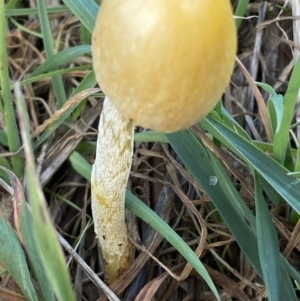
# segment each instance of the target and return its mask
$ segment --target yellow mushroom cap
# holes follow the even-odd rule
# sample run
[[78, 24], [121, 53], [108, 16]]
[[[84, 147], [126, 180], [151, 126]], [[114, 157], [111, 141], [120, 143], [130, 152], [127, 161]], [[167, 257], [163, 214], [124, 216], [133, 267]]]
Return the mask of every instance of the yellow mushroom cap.
[[105, 93], [122, 114], [128, 118], [132, 119], [135, 124], [160, 131], [172, 132], [186, 128], [195, 123], [209, 113], [221, 96], [229, 82], [233, 69], [236, 50], [236, 31], [229, 0], [103, 0], [93, 34], [92, 46], [93, 62], [97, 80]]

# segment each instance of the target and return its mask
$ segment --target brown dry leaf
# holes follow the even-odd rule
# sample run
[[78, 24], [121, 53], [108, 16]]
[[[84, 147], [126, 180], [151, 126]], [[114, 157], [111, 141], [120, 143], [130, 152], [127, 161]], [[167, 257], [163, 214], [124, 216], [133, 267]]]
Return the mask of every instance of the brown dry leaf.
[[14, 223], [17, 233], [18, 237], [23, 245], [23, 240], [20, 227], [20, 221], [21, 207], [26, 203], [22, 184], [18, 178], [14, 173], [7, 169], [5, 169], [7, 173], [11, 183], [12, 189], [13, 187], [14, 192], [12, 196], [13, 206], [13, 211]]
[[263, 98], [261, 93], [252, 78], [248, 71], [242, 63], [237, 57], [236, 61], [243, 72], [243, 73], [247, 79], [249, 84], [252, 89], [255, 96], [261, 117], [261, 119], [264, 125], [268, 139], [268, 141], [272, 141], [273, 139], [273, 135], [271, 126], [266, 105]]
[[135, 299], [135, 301], [151, 301], [154, 295], [157, 291], [159, 287], [169, 274], [168, 272], [163, 273], [163, 274], [149, 282], [143, 288]]
[[2, 191], [1, 189], [0, 194], [0, 216], [3, 216], [11, 225], [12, 223], [13, 206], [12, 202], [10, 194], [9, 195], [6, 191]]
[[224, 290], [227, 293], [231, 296], [236, 298], [241, 301], [251, 301], [247, 295], [241, 290], [237, 283], [228, 277], [224, 274], [220, 273], [206, 265], [205, 266], [207, 270], [214, 282], [216, 284], [220, 285]]
[[2, 287], [0, 287], [0, 301], [26, 301], [25, 297], [15, 292], [8, 289], [6, 289]]
[[98, 88], [91, 88], [86, 90], [85, 90], [75, 95], [71, 98], [64, 104], [62, 108], [55, 112], [55, 114], [53, 115], [48, 119], [44, 121], [44, 123], [37, 128], [32, 135], [32, 137], [36, 137], [37, 136], [42, 132], [49, 126], [67, 113], [68, 110], [74, 107], [80, 103], [82, 101], [88, 97], [102, 90]]
[[40, 182], [44, 187], [47, 183], [59, 168], [67, 159], [82, 139], [92, 124], [99, 116], [101, 112], [102, 108], [102, 102], [99, 101], [95, 106], [84, 115], [81, 119], [77, 121], [73, 128], [72, 128], [61, 137], [57, 139], [48, 152], [43, 165], [43, 169], [40, 176]]

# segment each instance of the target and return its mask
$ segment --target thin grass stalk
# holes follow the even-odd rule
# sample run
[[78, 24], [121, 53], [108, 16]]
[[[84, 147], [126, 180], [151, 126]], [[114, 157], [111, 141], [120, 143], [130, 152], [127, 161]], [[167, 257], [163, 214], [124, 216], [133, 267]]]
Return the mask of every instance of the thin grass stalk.
[[[49, 19], [47, 14], [47, 10], [46, 5], [44, 0], [39, 0], [37, 1], [38, 5], [38, 13], [40, 21], [42, 33], [43, 35], [43, 41], [46, 53], [46, 56], [48, 59], [52, 57], [55, 53], [53, 44], [53, 40], [50, 26]], [[61, 76], [57, 75], [52, 77], [52, 80], [54, 91], [57, 101], [59, 107], [60, 109], [63, 105], [67, 100], [67, 99], [63, 83]]]
[[[300, 21], [298, 20], [293, 20], [293, 38], [296, 45], [300, 45]], [[292, 13], [294, 17], [296, 17], [300, 15], [300, 2], [297, 0], [293, 0], [291, 1], [292, 7]], [[300, 108], [299, 104], [300, 100], [300, 89], [298, 92], [297, 98], [296, 115], [296, 122], [300, 124]], [[295, 171], [299, 171], [300, 169], [300, 149], [298, 144], [298, 146], [297, 159], [295, 165]], [[298, 48], [294, 47], [293, 52], [293, 57], [296, 62], [299, 57], [300, 51]], [[298, 142], [299, 144], [300, 136], [300, 126], [298, 126], [297, 129], [297, 134]]]
[[[7, 17], [22, 16], [36, 15], [38, 13], [38, 9], [36, 8], [9, 8], [6, 6], [5, 16]], [[56, 6], [58, 7], [53, 7], [47, 8], [47, 13], [49, 14], [66, 13], [70, 11], [68, 7], [64, 6]]]
[[[6, 46], [6, 39], [7, 25], [5, 17], [5, 9], [4, 0], [0, 0], [0, 74], [1, 94], [2, 100], [0, 108], [4, 116], [9, 149], [10, 152], [17, 152], [21, 148], [21, 144], [18, 131], [12, 96], [10, 89], [10, 81], [8, 69], [8, 60]], [[19, 177], [21, 176], [23, 167], [23, 162], [22, 158], [16, 155], [14, 155], [11, 157], [13, 169], [15, 174]]]
[[236, 9], [235, 10], [235, 16], [239, 18], [236, 19], [236, 24], [237, 30], [238, 30], [242, 22], [242, 17], [244, 17], [245, 13], [246, 13], [248, 4], [249, 4], [249, 0], [240, 0], [237, 5]]

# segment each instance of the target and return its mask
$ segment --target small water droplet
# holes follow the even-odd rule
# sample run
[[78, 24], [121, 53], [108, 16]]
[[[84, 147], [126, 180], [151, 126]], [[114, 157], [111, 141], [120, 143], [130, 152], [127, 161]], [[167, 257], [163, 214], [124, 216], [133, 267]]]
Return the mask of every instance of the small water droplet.
[[210, 176], [209, 179], [209, 185], [214, 186], [218, 183], [218, 180], [216, 176]]

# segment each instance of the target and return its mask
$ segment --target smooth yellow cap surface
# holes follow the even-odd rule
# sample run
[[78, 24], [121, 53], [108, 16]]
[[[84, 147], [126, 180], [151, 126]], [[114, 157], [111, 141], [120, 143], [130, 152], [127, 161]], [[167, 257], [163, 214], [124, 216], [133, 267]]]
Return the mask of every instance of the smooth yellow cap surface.
[[94, 68], [98, 82], [105, 93], [122, 114], [131, 119], [135, 124], [160, 131], [171, 132], [187, 128], [209, 113], [221, 96], [229, 82], [233, 69], [236, 50], [236, 29], [229, 0], [103, 0], [93, 34], [92, 47]]

